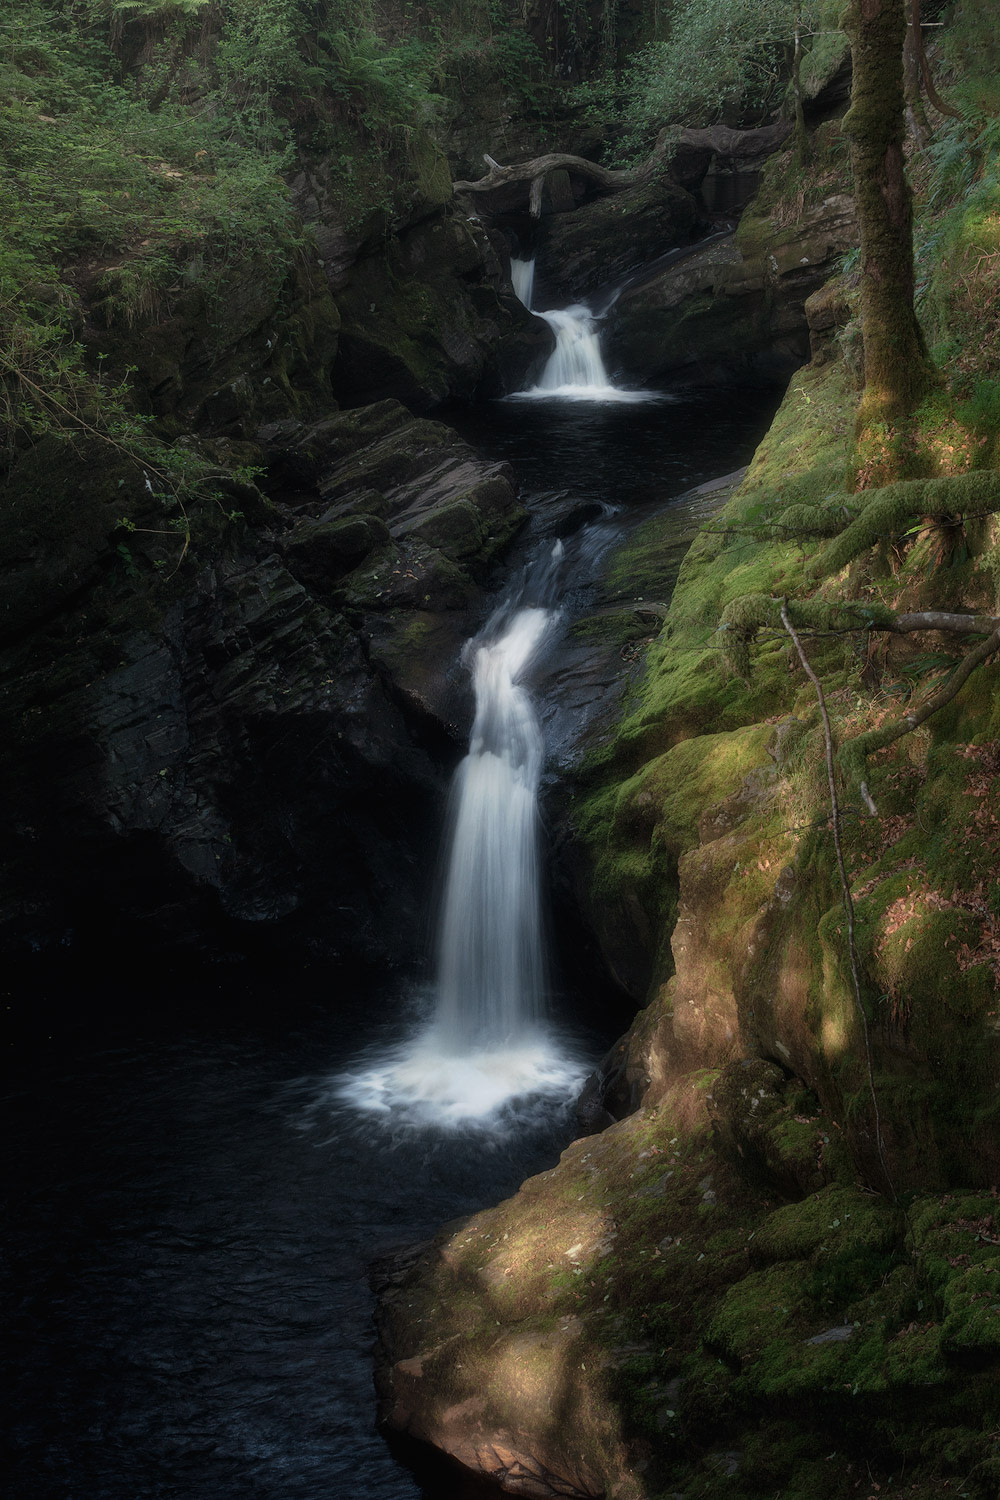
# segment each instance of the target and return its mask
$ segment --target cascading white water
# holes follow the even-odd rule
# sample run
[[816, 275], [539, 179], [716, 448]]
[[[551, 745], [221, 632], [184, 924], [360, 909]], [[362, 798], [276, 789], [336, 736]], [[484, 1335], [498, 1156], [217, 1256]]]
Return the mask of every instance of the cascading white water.
[[535, 267], [535, 259], [527, 260], [511, 257], [511, 276], [513, 288], [517, 297], [528, 310], [532, 310]]
[[539, 389], [567, 394], [571, 392], [594, 391], [608, 392], [612, 389], [604, 365], [592, 315], [586, 306], [579, 305], [540, 314], [553, 330], [556, 338], [556, 347], [544, 369], [539, 385]]
[[535, 1103], [571, 1097], [582, 1081], [583, 1069], [558, 1046], [545, 1028], [545, 962], [542, 936], [537, 799], [544, 749], [540, 726], [524, 678], [560, 616], [551, 603], [564, 548], [558, 540], [530, 575], [535, 604], [508, 598], [462, 652], [473, 678], [475, 713], [468, 753], [455, 774], [433, 1012], [426, 1026], [408, 1043], [383, 1056], [371, 1068], [342, 1080], [341, 1094], [360, 1108], [388, 1113], [405, 1123], [453, 1126], [490, 1118], [513, 1099]]
[[[538, 384], [514, 395], [510, 399], [539, 398], [559, 398], [573, 400], [636, 403], [661, 399], [659, 393], [625, 389], [610, 382], [601, 354], [597, 320], [588, 307], [580, 304], [565, 309], [535, 312], [554, 330], [556, 347], [545, 366]], [[535, 262], [512, 262], [512, 278], [517, 265], [519, 278], [530, 276], [528, 296], [532, 295]], [[521, 300], [525, 300], [515, 279], [514, 288]]]
[[442, 1046], [456, 1053], [474, 1046], [509, 1043], [540, 1019], [544, 976], [539, 899], [537, 801], [543, 748], [539, 722], [520, 679], [554, 620], [554, 611], [534, 606], [518, 610], [495, 639], [470, 643], [476, 711], [468, 755], [455, 775], [455, 807], [439, 949], [437, 1030]]

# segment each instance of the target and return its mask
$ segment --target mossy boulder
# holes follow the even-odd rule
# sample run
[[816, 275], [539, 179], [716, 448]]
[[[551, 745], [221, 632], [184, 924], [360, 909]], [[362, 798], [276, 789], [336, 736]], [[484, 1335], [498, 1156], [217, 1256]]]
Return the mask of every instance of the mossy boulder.
[[[905, 1462], [908, 1493], [929, 1494], [957, 1471], [976, 1500], [989, 1497], [999, 1407], [996, 1387], [994, 1215], [981, 1200], [917, 1197], [907, 1213], [855, 1184], [846, 1155], [826, 1187], [782, 1203], [711, 1149], [704, 1101], [718, 1089], [718, 1079], [689, 1075], [618, 1124], [569, 1147], [556, 1167], [525, 1183], [516, 1198], [449, 1227], [386, 1282], [380, 1303], [382, 1421], [434, 1444], [512, 1493], [642, 1497], [679, 1493], [705, 1499], [769, 1500], [774, 1495], [847, 1500], [861, 1481], [889, 1494]], [[789, 1082], [791, 1107], [802, 1105], [802, 1086]]]

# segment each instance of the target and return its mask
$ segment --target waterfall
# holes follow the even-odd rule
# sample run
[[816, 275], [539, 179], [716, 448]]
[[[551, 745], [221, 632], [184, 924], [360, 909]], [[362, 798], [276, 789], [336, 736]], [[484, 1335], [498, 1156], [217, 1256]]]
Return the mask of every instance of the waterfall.
[[552, 624], [554, 611], [530, 606], [516, 611], [496, 637], [470, 643], [476, 711], [468, 754], [455, 776], [453, 822], [439, 949], [436, 1023], [442, 1046], [455, 1053], [474, 1045], [510, 1042], [538, 1020], [542, 1009], [544, 968], [540, 925], [537, 802], [543, 747], [538, 720], [521, 678]]
[[569, 308], [540, 314], [554, 331], [557, 345], [543, 371], [539, 384], [539, 390], [568, 395], [594, 391], [607, 392], [612, 390], [603, 361], [593, 318], [587, 306], [577, 305]]
[[[555, 335], [556, 347], [545, 366], [538, 383], [524, 391], [515, 393], [508, 399], [555, 398], [584, 401], [638, 403], [662, 399], [660, 393], [628, 389], [611, 384], [601, 354], [597, 318], [586, 305], [579, 304], [561, 310], [537, 311], [535, 315], [545, 319]], [[515, 266], [519, 267], [514, 284], [520, 298], [526, 300], [518, 286], [527, 288], [527, 296], [531, 298], [534, 278], [534, 262], [512, 262], [512, 278]]]
[[411, 1041], [380, 1057], [371, 1068], [343, 1079], [340, 1093], [357, 1107], [386, 1114], [394, 1121], [419, 1125], [464, 1126], [478, 1119], [495, 1128], [499, 1112], [518, 1102], [521, 1111], [573, 1096], [583, 1079], [582, 1066], [559, 1047], [544, 1024], [546, 975], [541, 910], [538, 793], [544, 754], [543, 736], [526, 681], [532, 666], [562, 617], [556, 605], [565, 550], [562, 540], [548, 546], [463, 650], [462, 662], [471, 672], [476, 707], [467, 753], [454, 776], [433, 1004], [428, 1020]]
[[535, 259], [527, 260], [511, 257], [511, 278], [514, 291], [517, 297], [528, 310], [532, 310], [535, 267]]

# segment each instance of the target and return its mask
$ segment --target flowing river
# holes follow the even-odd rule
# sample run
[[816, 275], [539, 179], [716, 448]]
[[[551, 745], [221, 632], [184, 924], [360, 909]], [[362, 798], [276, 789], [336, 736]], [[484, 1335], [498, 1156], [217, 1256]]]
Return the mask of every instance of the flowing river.
[[7, 1152], [15, 1163], [8, 1192], [6, 1341], [16, 1375], [6, 1414], [10, 1448], [6, 1494], [13, 1500], [249, 1500], [456, 1500], [481, 1493], [467, 1478], [428, 1459], [393, 1455], [374, 1430], [368, 1265], [376, 1255], [427, 1236], [442, 1223], [511, 1193], [525, 1176], [550, 1164], [572, 1133], [572, 1093], [611, 1037], [562, 991], [558, 954], [545, 958], [538, 913], [545, 866], [536, 801], [544, 754], [533, 674], [628, 517], [747, 461], [777, 402], [773, 393], [734, 389], [661, 393], [658, 400], [567, 399], [554, 379], [531, 400], [497, 402], [460, 418], [464, 433], [489, 455], [514, 462], [527, 497], [542, 507], [556, 494], [599, 508], [597, 528], [529, 549], [521, 578], [499, 589], [494, 612], [465, 651], [478, 698], [468, 755], [455, 778], [435, 982], [426, 988], [394, 978], [377, 989], [317, 970], [259, 972], [253, 992], [223, 969], [152, 974], [113, 955], [100, 975], [75, 971], [70, 952], [50, 981], [53, 1010], [80, 994], [81, 1013], [101, 1016], [49, 1034], [47, 996], [40, 992], [7, 1097]]

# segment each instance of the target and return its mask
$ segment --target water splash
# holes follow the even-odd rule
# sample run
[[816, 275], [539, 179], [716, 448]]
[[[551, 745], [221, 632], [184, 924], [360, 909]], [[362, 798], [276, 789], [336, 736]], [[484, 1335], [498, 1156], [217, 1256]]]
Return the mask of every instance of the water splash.
[[337, 1080], [336, 1097], [369, 1115], [391, 1131], [430, 1128], [447, 1131], [476, 1129], [494, 1139], [536, 1128], [560, 1107], [567, 1108], [579, 1091], [590, 1067], [567, 1046], [541, 1028], [503, 1046], [474, 1046], [462, 1053], [445, 1051], [439, 1031], [431, 1024], [411, 1041], [363, 1060], [350, 1077]]

